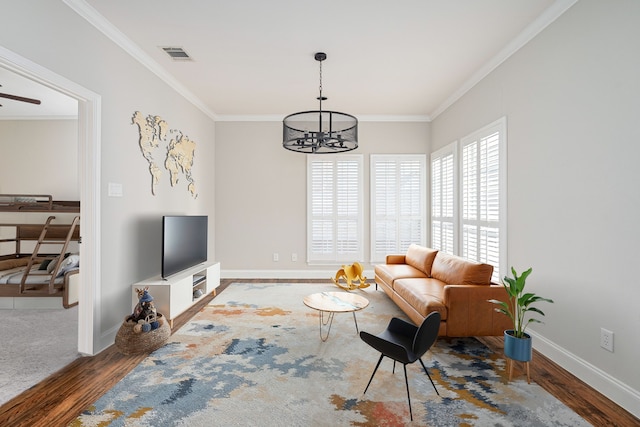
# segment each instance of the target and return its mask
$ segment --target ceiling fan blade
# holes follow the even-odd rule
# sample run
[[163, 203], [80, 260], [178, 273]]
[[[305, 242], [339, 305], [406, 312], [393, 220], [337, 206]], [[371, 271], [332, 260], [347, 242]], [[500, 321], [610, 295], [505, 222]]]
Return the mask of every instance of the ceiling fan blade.
[[39, 105], [41, 102], [40, 100], [29, 98], [12, 95], [3, 93], [0, 93], [0, 97], [9, 99], [17, 101], [25, 102]]

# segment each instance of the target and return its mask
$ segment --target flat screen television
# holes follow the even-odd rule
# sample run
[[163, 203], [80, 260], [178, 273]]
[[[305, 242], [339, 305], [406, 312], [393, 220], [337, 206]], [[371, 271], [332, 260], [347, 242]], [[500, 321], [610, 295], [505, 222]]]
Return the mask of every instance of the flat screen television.
[[208, 233], [208, 216], [163, 216], [162, 227], [162, 255], [161, 274], [162, 278], [166, 278], [188, 268], [207, 261]]

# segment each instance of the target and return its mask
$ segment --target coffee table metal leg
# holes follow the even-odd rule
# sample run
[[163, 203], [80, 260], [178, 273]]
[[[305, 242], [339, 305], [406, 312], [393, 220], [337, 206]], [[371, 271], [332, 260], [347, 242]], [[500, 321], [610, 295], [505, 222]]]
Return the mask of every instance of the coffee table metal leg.
[[[331, 328], [333, 319], [335, 312], [326, 312], [328, 315], [325, 321], [325, 312], [320, 309], [319, 314], [319, 325], [320, 337], [323, 342], [326, 342], [329, 337], [329, 335]], [[327, 326], [328, 324], [328, 330], [327, 328], [326, 336], [323, 337], [323, 333], [322, 332], [323, 326]]]
[[358, 335], [359, 333], [358, 325], [357, 322], [356, 317], [356, 313], [357, 312], [353, 311], [353, 316], [356, 329]]
[[[335, 312], [330, 311], [326, 312], [321, 310], [319, 310], [319, 325], [320, 337], [323, 342], [325, 342], [328, 340]], [[354, 322], [357, 334], [359, 334], [359, 330], [356, 317], [356, 313], [354, 310], [353, 313]], [[326, 335], [323, 335], [323, 327], [327, 327]], [[325, 312], [327, 317], [325, 319]]]

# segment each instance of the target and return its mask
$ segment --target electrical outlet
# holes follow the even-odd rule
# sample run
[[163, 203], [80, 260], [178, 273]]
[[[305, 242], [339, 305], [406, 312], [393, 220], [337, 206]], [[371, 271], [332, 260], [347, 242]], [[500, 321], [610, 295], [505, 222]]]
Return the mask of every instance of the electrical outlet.
[[614, 350], [614, 333], [611, 331], [601, 328], [600, 342], [600, 346], [605, 349], [611, 352], [615, 351]]
[[278, 262], [279, 260], [279, 254], [277, 253], [273, 253], [273, 260], [274, 262]]
[[293, 262], [297, 262], [297, 255], [296, 253], [292, 253], [291, 256], [291, 261]]

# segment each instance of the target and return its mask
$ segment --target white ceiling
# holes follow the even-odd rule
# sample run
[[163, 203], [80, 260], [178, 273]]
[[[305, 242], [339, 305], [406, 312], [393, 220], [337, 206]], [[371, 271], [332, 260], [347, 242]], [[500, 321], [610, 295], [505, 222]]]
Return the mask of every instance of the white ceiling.
[[40, 119], [47, 118], [58, 118], [62, 117], [67, 118], [77, 116], [78, 105], [76, 100], [69, 97], [34, 81], [21, 76], [0, 66], [0, 93], [4, 93], [12, 95], [40, 100], [40, 105], [17, 101], [0, 97], [0, 119], [15, 119], [32, 118], [36, 117]]
[[[313, 55], [320, 50], [328, 55], [323, 63], [323, 95], [328, 97], [322, 108], [380, 120], [432, 119], [484, 76], [572, 5], [576, 0], [367, 0], [135, 0], [64, 0], [73, 8], [211, 116], [218, 119], [281, 118], [290, 113], [318, 108], [319, 66]], [[192, 57], [192, 61], [173, 61], [160, 47], [181, 47]], [[0, 73], [1, 92], [9, 90]]]

